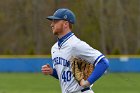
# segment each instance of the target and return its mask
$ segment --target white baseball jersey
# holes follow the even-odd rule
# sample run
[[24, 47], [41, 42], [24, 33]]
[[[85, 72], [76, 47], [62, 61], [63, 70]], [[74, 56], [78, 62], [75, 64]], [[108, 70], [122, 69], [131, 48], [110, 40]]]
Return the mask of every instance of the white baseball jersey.
[[74, 78], [74, 76], [73, 76], [70, 62], [70, 58], [73, 56], [79, 57], [84, 59], [93, 64], [97, 64], [100, 60], [101, 59], [105, 56], [97, 50], [96, 50], [91, 47], [86, 43], [77, 38], [72, 32], [71, 34], [66, 37], [61, 43], [58, 47], [58, 42], [54, 44], [54, 45], [51, 50], [52, 57], [53, 63], [53, 68], [55, 68], [57, 72], [61, 87], [62, 93], [71, 93], [77, 91], [79, 91], [83, 89]]

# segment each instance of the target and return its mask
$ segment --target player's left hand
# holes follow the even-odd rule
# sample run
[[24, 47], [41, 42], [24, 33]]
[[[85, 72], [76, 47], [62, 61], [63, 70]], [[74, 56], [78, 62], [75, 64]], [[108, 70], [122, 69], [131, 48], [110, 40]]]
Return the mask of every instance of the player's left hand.
[[91, 86], [90, 85], [90, 83], [86, 80], [82, 79], [80, 82], [80, 86], [85, 87]]

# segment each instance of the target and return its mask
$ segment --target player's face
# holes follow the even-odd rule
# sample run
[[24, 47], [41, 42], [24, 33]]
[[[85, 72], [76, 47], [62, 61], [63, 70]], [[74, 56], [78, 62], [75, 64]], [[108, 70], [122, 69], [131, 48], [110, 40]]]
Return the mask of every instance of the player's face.
[[52, 21], [51, 25], [52, 29], [54, 35], [58, 35], [63, 32], [63, 30], [64, 22], [66, 21], [62, 20], [52, 20]]

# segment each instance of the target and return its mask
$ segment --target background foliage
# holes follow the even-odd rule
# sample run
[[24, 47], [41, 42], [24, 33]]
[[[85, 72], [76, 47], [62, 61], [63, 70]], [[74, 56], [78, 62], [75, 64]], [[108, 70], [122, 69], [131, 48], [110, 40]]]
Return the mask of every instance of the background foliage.
[[98, 49], [105, 54], [140, 54], [140, 25], [139, 27], [140, 21], [140, 0], [1, 0], [0, 3], [0, 54], [50, 54], [50, 50], [52, 45], [57, 41], [56, 37], [52, 33], [50, 27], [50, 22], [45, 19], [48, 15], [52, 15], [55, 10], [59, 8], [65, 7], [70, 9], [76, 14], [77, 22], [74, 26], [73, 32], [81, 39], [85, 41], [95, 48]]

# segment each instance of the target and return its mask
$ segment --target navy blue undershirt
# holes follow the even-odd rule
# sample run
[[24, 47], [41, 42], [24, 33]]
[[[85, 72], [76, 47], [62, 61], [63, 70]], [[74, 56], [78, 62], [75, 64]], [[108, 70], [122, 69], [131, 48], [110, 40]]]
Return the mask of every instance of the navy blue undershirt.
[[54, 78], [58, 79], [58, 75], [56, 69], [53, 69], [53, 74], [50, 76], [56, 77]]
[[58, 46], [61, 47], [63, 43], [67, 41], [73, 34], [71, 31], [70, 32], [66, 34], [66, 35], [59, 39], [58, 37]]

